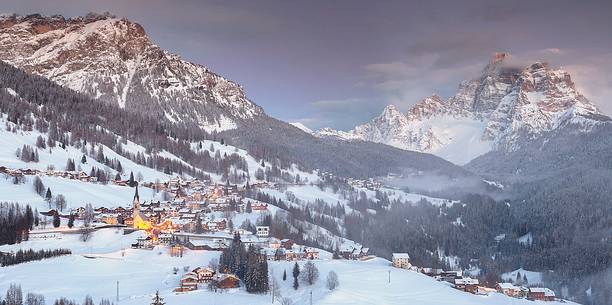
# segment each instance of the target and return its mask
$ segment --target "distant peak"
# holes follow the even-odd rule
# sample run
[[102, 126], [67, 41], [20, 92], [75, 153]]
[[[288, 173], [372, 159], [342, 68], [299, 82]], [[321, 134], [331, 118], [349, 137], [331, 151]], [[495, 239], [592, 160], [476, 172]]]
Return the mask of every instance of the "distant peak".
[[490, 61], [490, 64], [494, 65], [502, 62], [507, 60], [511, 58], [511, 54], [507, 52], [498, 52], [494, 53]]
[[421, 100], [419, 103], [439, 103], [443, 102], [443, 98], [437, 94], [433, 94]]
[[292, 122], [291, 125], [307, 133], [313, 133], [313, 130], [309, 128], [302, 123], [298, 122]]
[[387, 117], [401, 116], [402, 114], [396, 106], [392, 104], [388, 105], [383, 109], [383, 110], [380, 117], [384, 117], [389, 118]]

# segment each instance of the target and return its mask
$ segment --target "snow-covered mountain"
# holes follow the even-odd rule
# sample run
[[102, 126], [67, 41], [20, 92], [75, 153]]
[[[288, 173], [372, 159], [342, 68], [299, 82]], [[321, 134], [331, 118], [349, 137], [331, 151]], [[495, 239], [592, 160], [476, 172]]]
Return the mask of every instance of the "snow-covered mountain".
[[185, 61], [178, 56], [165, 51], [153, 43], [139, 24], [107, 14], [90, 14], [85, 17], [67, 18], [60, 16], [47, 17], [36, 14], [25, 16], [0, 16], [0, 58], [5, 61], [29, 72], [46, 77], [61, 85], [104, 101], [117, 104], [124, 109], [141, 111], [162, 116], [173, 122], [195, 123], [207, 131], [221, 131], [235, 128], [243, 120], [248, 120], [263, 113], [263, 109], [249, 100], [239, 85], [211, 71], [205, 66]]
[[[216, 132], [211, 138], [222, 138], [228, 143], [245, 150], [260, 159], [276, 159], [286, 165], [295, 163], [312, 169], [319, 168], [352, 176], [385, 175], [389, 172], [399, 172], [406, 168], [461, 173], [466, 172], [452, 164], [430, 155], [400, 150], [383, 145], [365, 142], [351, 142], [319, 139], [304, 131], [267, 115], [262, 108], [249, 100], [241, 86], [211, 71], [204, 66], [186, 61], [154, 44], [139, 24], [107, 14], [89, 14], [84, 17], [67, 18], [60, 16], [45, 16], [34, 14], [29, 16], [7, 15], [0, 17], [0, 59], [29, 73], [40, 75], [58, 84], [88, 96], [94, 100], [116, 105], [128, 112], [142, 114], [147, 121], [156, 121], [165, 126], [173, 124], [188, 131], [179, 131], [184, 135], [200, 132], [197, 127], [209, 133]], [[20, 92], [13, 86], [6, 86]], [[378, 158], [382, 154], [388, 158]]]
[[314, 133], [321, 137], [332, 137], [349, 140], [357, 139], [382, 143], [408, 150], [432, 153], [458, 164], [464, 164], [476, 157], [492, 150], [512, 151], [518, 147], [520, 140], [527, 140], [567, 125], [573, 125], [579, 130], [588, 132], [593, 126], [610, 120], [607, 116], [603, 115], [594, 104], [578, 92], [568, 72], [560, 69], [551, 68], [547, 63], [535, 63], [525, 67], [516, 67], [509, 62], [510, 55], [506, 53], [497, 53], [483, 71], [480, 77], [462, 82], [456, 94], [446, 100], [435, 94], [420, 101], [405, 114], [392, 105], [387, 106], [379, 117], [348, 132], [325, 129]]

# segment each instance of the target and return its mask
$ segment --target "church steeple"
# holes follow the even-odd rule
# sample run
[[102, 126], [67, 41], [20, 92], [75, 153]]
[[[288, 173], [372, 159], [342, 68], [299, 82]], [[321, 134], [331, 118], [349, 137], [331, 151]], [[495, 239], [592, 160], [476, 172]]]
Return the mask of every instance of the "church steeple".
[[133, 206], [136, 210], [136, 208], [140, 208], [140, 200], [138, 190], [138, 185], [136, 185], [135, 194], [133, 200]]

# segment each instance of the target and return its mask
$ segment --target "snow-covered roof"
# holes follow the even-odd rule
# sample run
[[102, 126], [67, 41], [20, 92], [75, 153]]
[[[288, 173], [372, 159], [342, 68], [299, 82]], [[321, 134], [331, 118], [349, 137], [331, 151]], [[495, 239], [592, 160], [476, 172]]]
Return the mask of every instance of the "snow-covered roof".
[[554, 291], [551, 290], [547, 288], [541, 287], [532, 287], [528, 289], [530, 290], [529, 291], [533, 293], [544, 293], [545, 296], [549, 296], [554, 297], [555, 295]]
[[466, 278], [455, 279], [455, 284], [475, 285], [477, 285], [479, 284], [479, 280], [477, 279], [473, 279], [469, 277], [464, 277]]
[[499, 287], [502, 289], [508, 289], [515, 290], [519, 290], [520, 288], [511, 283], [498, 283]]
[[408, 259], [411, 257], [406, 253], [393, 253], [392, 256], [393, 259]]

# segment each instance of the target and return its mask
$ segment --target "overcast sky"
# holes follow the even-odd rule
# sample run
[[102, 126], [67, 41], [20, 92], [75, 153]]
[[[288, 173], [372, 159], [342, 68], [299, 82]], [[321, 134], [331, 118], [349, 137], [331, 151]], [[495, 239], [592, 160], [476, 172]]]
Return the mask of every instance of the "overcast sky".
[[312, 128], [331, 127], [346, 130], [375, 116], [388, 104], [394, 104], [405, 110], [423, 98], [434, 93], [447, 97], [453, 94], [461, 80], [476, 76], [495, 51], [507, 51], [517, 58], [530, 61], [546, 61], [569, 70], [582, 92], [608, 114], [612, 114], [612, 1], [429, 1], [425, 3], [404, 1], [292, 1], [114, 0], [1, 0], [0, 12], [27, 14], [36, 12], [69, 16], [83, 15], [90, 11], [108, 11], [120, 17], [126, 17], [143, 25], [150, 36], [158, 45], [191, 61], [203, 64], [242, 85], [250, 98], [273, 116], [289, 122], [299, 121]]

